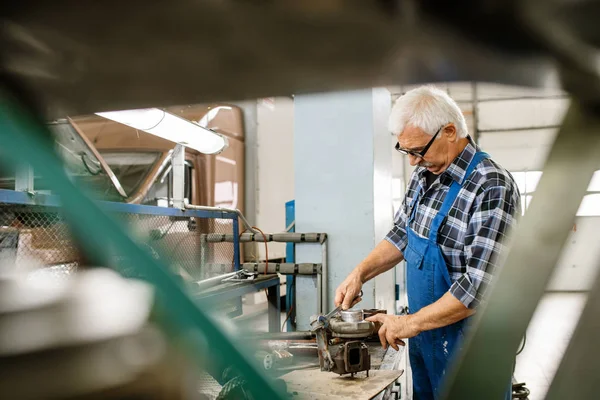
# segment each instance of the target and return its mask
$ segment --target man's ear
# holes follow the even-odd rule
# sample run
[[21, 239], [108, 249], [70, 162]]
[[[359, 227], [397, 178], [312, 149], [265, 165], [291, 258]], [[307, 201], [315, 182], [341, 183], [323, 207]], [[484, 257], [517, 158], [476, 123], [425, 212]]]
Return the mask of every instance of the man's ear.
[[455, 142], [459, 139], [458, 137], [456, 128], [454, 124], [450, 123], [443, 128], [443, 133], [450, 142]]

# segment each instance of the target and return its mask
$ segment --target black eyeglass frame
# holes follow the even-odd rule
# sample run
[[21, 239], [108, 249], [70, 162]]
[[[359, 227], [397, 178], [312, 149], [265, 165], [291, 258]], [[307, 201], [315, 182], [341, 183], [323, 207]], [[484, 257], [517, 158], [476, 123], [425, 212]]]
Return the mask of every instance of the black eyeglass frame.
[[445, 126], [446, 125], [442, 125], [433, 136], [432, 138], [421, 151], [417, 152], [412, 150], [406, 149], [400, 147], [399, 142], [397, 142], [395, 146], [395, 150], [405, 155], [411, 155], [416, 157], [423, 158], [431, 146], [438, 135]]

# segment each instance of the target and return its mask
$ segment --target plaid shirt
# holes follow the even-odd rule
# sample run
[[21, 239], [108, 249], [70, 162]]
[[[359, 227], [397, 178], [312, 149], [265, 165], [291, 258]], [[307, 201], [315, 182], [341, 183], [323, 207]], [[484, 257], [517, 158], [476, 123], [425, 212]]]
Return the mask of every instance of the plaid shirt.
[[411, 177], [403, 204], [396, 214], [393, 228], [385, 238], [403, 252], [408, 242], [406, 230], [410, 205], [415, 196], [420, 196], [415, 218], [410, 227], [420, 236], [425, 238], [429, 237], [432, 220], [441, 207], [452, 180], [460, 183], [466, 178], [455, 201], [440, 228], [437, 241], [447, 265], [452, 284], [449, 291], [467, 307], [474, 308], [480, 303], [486, 289], [496, 272], [498, 256], [503, 250], [503, 242], [510, 227], [514, 225], [516, 216], [520, 211], [520, 196], [517, 185], [511, 175], [503, 168], [490, 159], [485, 159], [479, 163], [470, 177], [465, 177], [467, 166], [478, 150], [471, 140], [469, 144], [444, 172], [436, 179], [426, 191], [425, 168], [417, 167]]

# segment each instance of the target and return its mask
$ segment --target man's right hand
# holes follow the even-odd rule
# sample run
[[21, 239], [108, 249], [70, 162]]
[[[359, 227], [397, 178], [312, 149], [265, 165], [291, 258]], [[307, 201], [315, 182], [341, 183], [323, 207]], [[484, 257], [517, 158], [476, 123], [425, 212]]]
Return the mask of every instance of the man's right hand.
[[336, 307], [342, 304], [342, 309], [346, 310], [353, 307], [356, 304], [362, 300], [362, 298], [358, 297], [361, 291], [363, 283], [361, 279], [355, 274], [351, 273], [338, 287], [335, 294], [335, 300], [334, 302]]

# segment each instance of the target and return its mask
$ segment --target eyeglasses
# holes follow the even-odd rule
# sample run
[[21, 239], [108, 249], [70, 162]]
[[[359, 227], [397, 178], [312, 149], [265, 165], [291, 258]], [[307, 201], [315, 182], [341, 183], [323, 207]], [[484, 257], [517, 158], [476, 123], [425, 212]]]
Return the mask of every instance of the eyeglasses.
[[396, 143], [395, 148], [397, 151], [405, 155], [411, 155], [415, 157], [424, 158], [425, 155], [431, 146], [441, 130], [445, 125], [442, 125], [438, 130], [431, 139], [422, 150], [418, 151], [409, 149], [405, 149], [400, 147], [399, 142]]

